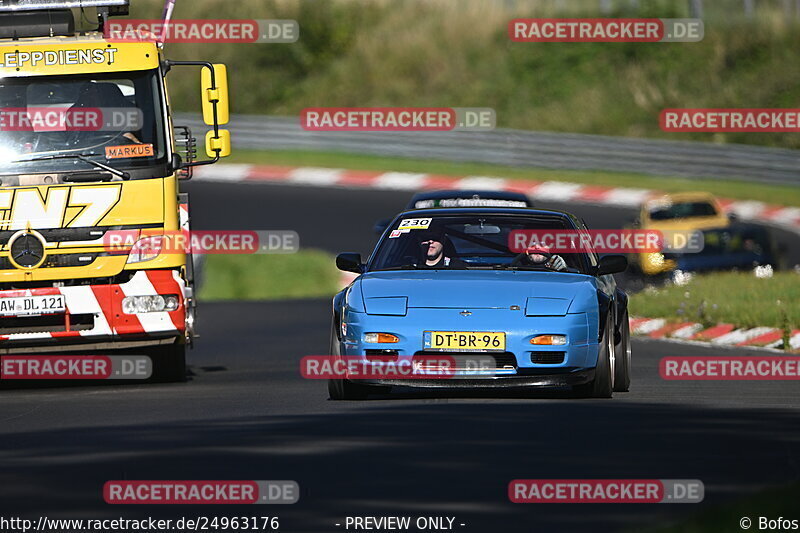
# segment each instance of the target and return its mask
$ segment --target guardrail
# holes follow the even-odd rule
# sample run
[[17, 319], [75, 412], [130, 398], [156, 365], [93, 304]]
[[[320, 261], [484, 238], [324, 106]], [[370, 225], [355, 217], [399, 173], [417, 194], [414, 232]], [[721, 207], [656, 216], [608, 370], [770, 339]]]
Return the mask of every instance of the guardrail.
[[[503, 129], [486, 132], [315, 132], [302, 130], [296, 117], [233, 115], [228, 127], [231, 131], [234, 148], [255, 149], [292, 149], [347, 152], [377, 155], [569, 170], [608, 170], [690, 178], [741, 179], [784, 185], [800, 185], [800, 150], [796, 150], [732, 144], [724, 145], [696, 142], [685, 142], [578, 134], [553, 133]], [[198, 116], [179, 114], [175, 124], [189, 125], [199, 139], [206, 128]]]

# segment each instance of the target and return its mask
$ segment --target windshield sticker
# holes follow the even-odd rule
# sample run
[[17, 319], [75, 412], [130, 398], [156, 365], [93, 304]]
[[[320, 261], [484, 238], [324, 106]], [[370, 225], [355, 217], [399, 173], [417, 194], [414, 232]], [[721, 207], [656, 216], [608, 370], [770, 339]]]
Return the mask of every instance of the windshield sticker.
[[400, 230], [427, 229], [428, 229], [431, 223], [432, 219], [430, 218], [416, 218], [412, 219], [402, 219], [397, 229]]
[[130, 158], [141, 157], [151, 157], [154, 155], [153, 144], [134, 144], [130, 145], [109, 146], [105, 147], [105, 153], [106, 159]]
[[399, 230], [394, 230], [390, 233], [389, 238], [397, 238], [401, 236], [402, 234], [411, 232], [409, 231], [411, 230], [401, 230], [397, 229]]

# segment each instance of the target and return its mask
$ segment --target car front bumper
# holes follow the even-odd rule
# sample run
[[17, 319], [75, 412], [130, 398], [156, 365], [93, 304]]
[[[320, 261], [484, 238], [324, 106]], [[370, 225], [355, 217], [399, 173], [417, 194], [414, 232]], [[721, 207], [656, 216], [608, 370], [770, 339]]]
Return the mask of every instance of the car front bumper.
[[[534, 317], [524, 316], [524, 312], [505, 309], [472, 309], [468, 319], [460, 315], [458, 309], [411, 309], [403, 316], [371, 315], [352, 311], [345, 315], [345, 332], [340, 346], [342, 355], [367, 360], [385, 350], [398, 363], [410, 364], [419, 356], [436, 356], [475, 357], [497, 356], [498, 367], [479, 375], [459, 374], [428, 379], [420, 376], [407, 379], [356, 380], [361, 383], [380, 385], [400, 385], [416, 387], [551, 387], [579, 385], [593, 380], [599, 347], [597, 336], [596, 318], [586, 313], [574, 313], [563, 316], [548, 316]], [[432, 351], [424, 347], [424, 331], [456, 331], [503, 332], [507, 338], [504, 352], [464, 352]], [[568, 342], [564, 345], [544, 346], [531, 344], [532, 337], [546, 334], [566, 335]], [[400, 340], [396, 343], [366, 343], [363, 334], [376, 332], [392, 333]], [[542, 356], [551, 357], [553, 362], [541, 363]], [[513, 361], [513, 368], [508, 364], [499, 363]]]

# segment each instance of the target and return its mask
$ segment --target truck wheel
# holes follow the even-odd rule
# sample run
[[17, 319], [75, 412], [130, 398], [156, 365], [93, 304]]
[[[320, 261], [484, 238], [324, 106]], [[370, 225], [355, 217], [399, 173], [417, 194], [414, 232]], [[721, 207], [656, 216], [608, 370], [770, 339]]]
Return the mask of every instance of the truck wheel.
[[630, 328], [628, 311], [625, 310], [620, 327], [620, 341], [615, 347], [615, 363], [614, 392], [628, 392], [631, 380], [631, 355]]
[[600, 345], [594, 379], [588, 383], [573, 387], [573, 391], [577, 397], [588, 398], [612, 398], [614, 387], [613, 381], [615, 372], [614, 367], [615, 366], [614, 341], [613, 327], [610, 327], [611, 317], [609, 317]]
[[174, 344], [158, 346], [152, 349], [149, 354], [151, 358], [153, 371], [151, 379], [156, 382], [182, 382], [186, 381], [186, 367], [185, 358], [186, 346], [183, 342]]
[[[328, 389], [330, 400], [364, 400], [370, 392], [368, 387], [350, 382], [346, 379], [328, 379]], [[331, 329], [330, 346], [329, 352], [331, 356], [337, 357], [341, 356], [340, 344], [337, 337], [334, 324]]]

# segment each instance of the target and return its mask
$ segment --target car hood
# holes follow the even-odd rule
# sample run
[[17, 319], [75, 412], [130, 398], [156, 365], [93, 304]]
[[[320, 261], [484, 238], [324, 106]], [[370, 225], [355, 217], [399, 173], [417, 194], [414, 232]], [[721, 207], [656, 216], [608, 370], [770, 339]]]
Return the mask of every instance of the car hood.
[[596, 301], [596, 280], [592, 277], [578, 274], [520, 271], [462, 271], [407, 271], [373, 272], [362, 275], [359, 284], [367, 312], [381, 314], [380, 310], [387, 302], [399, 300], [409, 308], [459, 308], [463, 309], [488, 308], [507, 309], [514, 305], [528, 310], [530, 314], [537, 314], [536, 308], [548, 315], [562, 315], [576, 310], [570, 308], [576, 299]]

